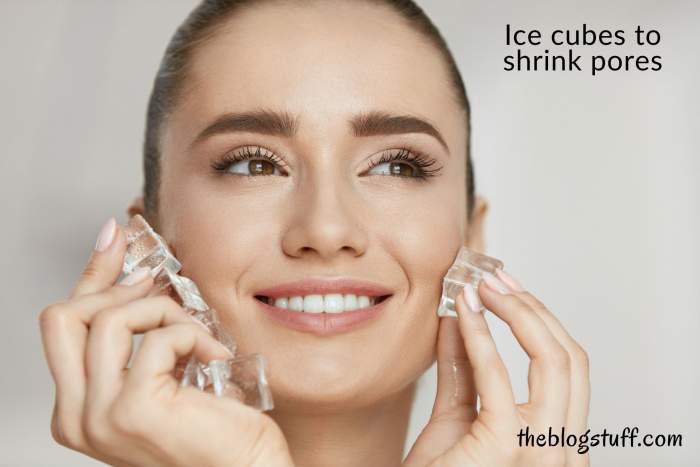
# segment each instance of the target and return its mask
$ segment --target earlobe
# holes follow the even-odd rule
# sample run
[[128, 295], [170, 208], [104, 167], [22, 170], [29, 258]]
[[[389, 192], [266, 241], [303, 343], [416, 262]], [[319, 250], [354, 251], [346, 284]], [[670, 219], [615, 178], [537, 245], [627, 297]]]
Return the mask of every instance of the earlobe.
[[466, 237], [464, 240], [464, 244], [467, 248], [476, 252], [483, 253], [485, 250], [484, 228], [485, 220], [489, 207], [488, 201], [480, 196], [477, 196], [474, 205], [474, 209], [471, 217], [469, 220], [466, 231]]
[[130, 218], [136, 215], [144, 215], [145, 207], [144, 200], [142, 196], [138, 196], [133, 200], [127, 209], [127, 213], [129, 218]]

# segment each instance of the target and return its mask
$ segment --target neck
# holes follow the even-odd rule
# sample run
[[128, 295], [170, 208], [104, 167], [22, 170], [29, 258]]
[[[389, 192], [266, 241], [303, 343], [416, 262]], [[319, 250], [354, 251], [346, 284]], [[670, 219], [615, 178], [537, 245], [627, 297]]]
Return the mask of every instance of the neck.
[[370, 466], [400, 466], [403, 458], [403, 452], [415, 390], [415, 382], [401, 391], [371, 406], [355, 409], [349, 412], [310, 415], [302, 412], [280, 412], [274, 411], [270, 414], [281, 428], [286, 438], [294, 462], [297, 467], [333, 466], [338, 467], [363, 465]]

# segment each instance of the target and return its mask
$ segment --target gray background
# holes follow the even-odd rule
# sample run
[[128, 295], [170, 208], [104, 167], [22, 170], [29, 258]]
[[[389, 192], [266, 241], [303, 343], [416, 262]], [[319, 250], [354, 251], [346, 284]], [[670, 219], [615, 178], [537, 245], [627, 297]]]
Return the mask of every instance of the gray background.
[[[667, 1], [510, 2], [420, 1], [444, 33], [462, 69], [473, 107], [473, 146], [479, 192], [490, 198], [492, 210], [487, 228], [489, 253], [504, 260], [508, 268], [552, 309], [590, 353], [592, 389], [591, 428], [616, 432], [627, 426], [638, 426], [642, 433], [682, 433], [683, 448], [593, 448], [593, 465], [607, 466], [699, 465], [697, 396], [700, 392], [697, 358], [699, 354], [700, 202], [698, 149], [699, 2]], [[170, 35], [195, 2], [190, 0], [108, 1], [6, 1], [0, 1], [0, 137], [3, 227], [0, 231], [5, 249], [1, 280], [3, 365], [0, 405], [0, 462], [7, 465], [96, 465], [94, 461], [54, 444], [48, 430], [54, 388], [42, 356], [36, 316], [44, 306], [65, 296], [87, 258], [100, 225], [112, 214], [124, 221], [124, 208], [142, 185], [140, 154], [146, 101], [159, 59]], [[592, 77], [587, 73], [510, 73], [502, 71], [507, 23], [546, 31], [556, 27], [624, 28], [629, 34], [637, 24], [662, 31], [662, 44], [650, 50], [628, 45], [614, 50], [619, 53], [663, 55], [661, 72], [618, 72]], [[505, 357], [520, 401], [526, 395], [526, 358], [505, 327], [491, 319], [497, 342]], [[427, 418], [435, 388], [432, 369], [421, 381], [409, 444]]]

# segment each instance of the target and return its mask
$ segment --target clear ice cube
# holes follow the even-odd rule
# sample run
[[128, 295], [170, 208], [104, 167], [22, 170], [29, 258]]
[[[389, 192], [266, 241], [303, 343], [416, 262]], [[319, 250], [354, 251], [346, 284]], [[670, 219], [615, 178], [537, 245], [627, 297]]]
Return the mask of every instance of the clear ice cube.
[[127, 248], [122, 269], [124, 274], [128, 274], [138, 267], [148, 268], [155, 281], [154, 293], [166, 293], [178, 301], [193, 318], [206, 326], [215, 338], [230, 350], [234, 358], [226, 360], [213, 360], [206, 364], [199, 362], [193, 355], [179, 359], [173, 372], [174, 377], [180, 381], [181, 386], [194, 386], [201, 390], [214, 393], [217, 397], [232, 397], [259, 410], [265, 411], [273, 409], [273, 401], [265, 374], [265, 360], [260, 354], [236, 355], [237, 346], [234, 339], [225, 331], [218, 318], [217, 313], [206, 304], [197, 286], [191, 279], [177, 274], [181, 269], [181, 265], [169, 249], [164, 239], [153, 230], [143, 217], [136, 215], [130, 219], [125, 229], [127, 237]]
[[[218, 396], [234, 397], [245, 404], [263, 411], [273, 409], [272, 397], [265, 379], [265, 359], [259, 354], [255, 353], [227, 360], [212, 360], [204, 371], [208, 373], [210, 384], [205, 387], [205, 391], [212, 392]], [[266, 384], [257, 384], [261, 380]]]
[[184, 307], [194, 311], [205, 311], [210, 309], [203, 299], [199, 290], [194, 282], [190, 279], [186, 277], [177, 275], [170, 280], [173, 285], [174, 291], [178, 296], [183, 306]]
[[[179, 272], [181, 268], [181, 264], [172, 254], [164, 241], [140, 215], [132, 217], [125, 229], [127, 237], [127, 249], [124, 260], [123, 269], [124, 274], [128, 274], [138, 267], [144, 267], [149, 269], [153, 277], [158, 279], [158, 275], [162, 273], [165, 276]], [[167, 277], [162, 281], [157, 282], [167, 282]]]
[[[457, 317], [455, 302], [456, 298], [462, 291], [466, 284], [472, 284], [476, 290], [484, 272], [495, 274], [497, 269], [503, 269], [503, 263], [499, 260], [467, 249], [466, 247], [462, 246], [459, 251], [443, 279], [442, 294], [439, 306], [437, 312], [437, 316], [448, 316]], [[484, 308], [477, 294], [477, 298], [480, 309], [483, 311]]]

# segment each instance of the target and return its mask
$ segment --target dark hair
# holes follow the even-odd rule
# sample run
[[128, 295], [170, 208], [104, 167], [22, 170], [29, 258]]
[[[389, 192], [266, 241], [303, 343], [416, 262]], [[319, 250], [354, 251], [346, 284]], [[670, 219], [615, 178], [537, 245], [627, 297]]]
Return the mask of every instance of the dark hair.
[[[143, 159], [145, 180], [143, 192], [147, 217], [155, 216], [157, 212], [160, 168], [160, 134], [169, 114], [174, 108], [180, 96], [187, 73], [189, 61], [194, 51], [213, 36], [229, 17], [241, 8], [276, 0], [202, 0], [175, 32], [165, 52], [155, 79], [147, 110]], [[466, 116], [467, 145], [466, 164], [467, 214], [470, 219], [474, 207], [475, 187], [471, 157], [471, 144], [470, 105], [461, 75], [448, 46], [439, 31], [419, 6], [412, 0], [363, 0], [366, 2], [389, 7], [403, 18], [412, 27], [435, 45], [445, 60], [459, 105], [465, 110]]]

